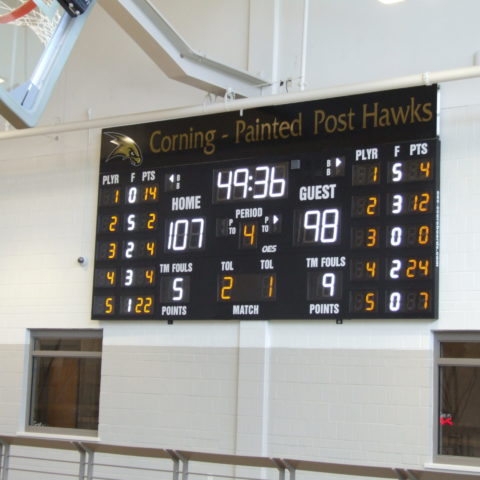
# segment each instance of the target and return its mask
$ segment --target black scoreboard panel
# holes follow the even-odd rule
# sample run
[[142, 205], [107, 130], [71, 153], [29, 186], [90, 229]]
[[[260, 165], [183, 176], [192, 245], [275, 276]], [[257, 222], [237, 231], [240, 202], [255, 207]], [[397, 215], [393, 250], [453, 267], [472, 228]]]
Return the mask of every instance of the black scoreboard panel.
[[248, 155], [229, 155], [214, 159], [196, 154], [194, 160], [166, 164], [145, 158], [141, 164], [121, 162], [115, 171], [113, 160], [103, 162], [106, 170], [100, 171], [92, 314], [94, 319], [192, 319], [336, 319], [359, 318], [384, 319], [437, 318], [438, 304], [439, 140], [434, 137], [413, 140], [349, 145], [326, 143], [296, 151], [278, 148]]
[[118, 183], [100, 186], [94, 282], [93, 316], [100, 318], [326, 318], [432, 318], [436, 315], [438, 252], [438, 144], [435, 139], [418, 142], [397, 143], [297, 155], [190, 165], [138, 171], [132, 183], [130, 175], [118, 174]]

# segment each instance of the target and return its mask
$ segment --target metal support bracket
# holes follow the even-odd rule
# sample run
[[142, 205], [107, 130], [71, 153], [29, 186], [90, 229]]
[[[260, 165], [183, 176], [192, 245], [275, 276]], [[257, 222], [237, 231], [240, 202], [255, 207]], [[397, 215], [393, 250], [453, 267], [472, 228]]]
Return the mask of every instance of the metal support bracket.
[[189, 460], [181, 454], [178, 452], [172, 450], [171, 452], [173, 452], [182, 463], [182, 473], [181, 480], [188, 480], [189, 472]]
[[393, 470], [396, 474], [399, 480], [419, 480], [415, 474], [407, 469], [399, 468], [394, 468]]
[[395, 468], [391, 470], [397, 475], [398, 480], [405, 480], [405, 476], [403, 474], [400, 469], [396, 468]]
[[419, 480], [414, 473], [410, 471], [407, 469], [400, 468], [396, 468], [394, 469], [393, 469], [397, 476], [399, 480]]
[[295, 480], [296, 476], [296, 471], [295, 467], [285, 460], [284, 459], [284, 463], [289, 473], [289, 480]]
[[173, 463], [172, 474], [172, 480], [179, 480], [179, 476], [180, 468], [179, 463], [180, 465], [180, 458], [178, 454], [174, 450], [166, 449], [167, 453], [169, 454], [171, 458]]
[[[86, 467], [86, 480], [92, 480], [93, 478], [94, 460], [94, 456], [95, 452], [81, 443], [81, 442], [75, 444], [78, 450], [83, 449], [87, 459], [85, 463], [85, 457], [83, 457], [83, 473], [84, 477], [78, 477], [84, 480], [85, 476], [85, 465]], [[79, 468], [82, 470], [82, 467]]]
[[404, 470], [409, 480], [419, 480], [416, 475], [415, 475], [410, 471], [407, 469]]
[[166, 75], [173, 79], [221, 96], [228, 92], [233, 92], [240, 97], [261, 96], [262, 88], [272, 83], [264, 79], [210, 58], [193, 50], [153, 5], [149, 0], [100, 0], [100, 4], [112, 18], [138, 45]]
[[[0, 439], [0, 444], [3, 448], [0, 449], [3, 451], [3, 461], [2, 463], [2, 458], [0, 455], [0, 471], [1, 475], [0, 480], [8, 480], [9, 467], [10, 449], [10, 445], [4, 441]], [[0, 453], [1, 455], [1, 450]]]
[[81, 480], [85, 480], [85, 476], [86, 458], [86, 451], [82, 444], [78, 442], [73, 442], [73, 444], [77, 449], [78, 450], [80, 455], [79, 464], [79, 470], [78, 479]]
[[279, 472], [279, 477], [278, 475], [279, 480], [285, 480], [285, 476], [286, 466], [283, 461], [279, 460], [281, 459], [273, 458], [272, 460], [275, 464], [276, 465]]

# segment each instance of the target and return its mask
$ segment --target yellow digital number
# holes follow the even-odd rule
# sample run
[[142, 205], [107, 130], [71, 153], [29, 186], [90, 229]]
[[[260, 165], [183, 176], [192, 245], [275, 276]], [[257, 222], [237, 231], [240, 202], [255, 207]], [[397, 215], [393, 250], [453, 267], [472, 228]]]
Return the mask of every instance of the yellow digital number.
[[117, 252], [117, 245], [115, 242], [111, 242], [109, 243], [108, 254], [108, 259], [112, 259], [116, 258]]
[[429, 307], [429, 293], [424, 291], [421, 291], [419, 294], [423, 302], [422, 308], [426, 311]]
[[369, 274], [371, 278], [375, 278], [376, 276], [376, 272], [377, 262], [375, 261], [367, 261], [365, 264], [365, 269]]
[[430, 194], [428, 193], [422, 193], [414, 196], [414, 201], [413, 210], [416, 211], [424, 212], [428, 212], [428, 208], [430, 201]]
[[107, 271], [106, 276], [107, 280], [109, 281], [111, 286], [115, 285], [115, 271]]
[[367, 241], [366, 246], [368, 247], [372, 247], [376, 245], [377, 243], [377, 229], [375, 228], [369, 228], [367, 231]]
[[378, 178], [379, 168], [378, 166], [374, 166], [373, 173], [373, 182], [376, 183], [378, 182]]
[[367, 215], [376, 215], [376, 211], [378, 203], [378, 197], [374, 196], [370, 196], [368, 199], [368, 205], [366, 209]]
[[417, 275], [417, 269], [422, 273], [424, 277], [428, 277], [429, 273], [429, 260], [408, 259], [408, 266], [406, 270], [406, 276], [409, 278], [415, 278]]
[[424, 212], [428, 212], [428, 206], [430, 202], [430, 194], [428, 193], [423, 193], [420, 195], [421, 199], [419, 203], [419, 211]]
[[146, 297], [144, 307], [144, 312], [147, 313], [152, 313], [151, 309], [153, 302], [153, 298], [151, 297]]
[[135, 308], [134, 306], [135, 313], [143, 313], [143, 298], [141, 297], [137, 297], [136, 299]]
[[429, 178], [430, 176], [431, 171], [430, 170], [430, 165], [431, 167], [430, 161], [422, 161], [420, 164], [419, 168], [421, 172], [423, 172], [425, 176], [425, 178]]
[[155, 255], [155, 242], [147, 242], [146, 247], [151, 257]]
[[143, 300], [141, 297], [137, 297], [136, 299], [135, 308], [134, 306], [135, 313], [142, 313], [142, 311], [141, 309], [143, 304]]
[[154, 230], [156, 225], [157, 216], [156, 213], [152, 212], [148, 214], [149, 219], [147, 223], [147, 229], [150, 230]]
[[157, 186], [149, 186], [151, 187], [146, 187], [144, 193], [144, 201], [153, 200], [157, 200], [158, 188]]
[[424, 225], [419, 228], [418, 235], [418, 242], [420, 245], [424, 245], [428, 244], [429, 240], [429, 232], [430, 234], [429, 226]]
[[105, 314], [109, 314], [113, 313], [114, 308], [113, 303], [114, 300], [113, 297], [107, 297], [105, 301]]
[[421, 270], [426, 278], [429, 274], [429, 260], [419, 260], [418, 265], [419, 270]]
[[120, 199], [120, 189], [115, 189], [114, 203], [117, 204], [119, 203]]
[[245, 224], [243, 227], [243, 236], [248, 238], [249, 245], [255, 245], [256, 243], [255, 239], [256, 231], [256, 225], [254, 224]]
[[153, 298], [151, 297], [137, 297], [135, 307], [134, 306], [135, 313], [142, 314], [146, 314], [151, 313], [151, 309], [153, 302]]
[[230, 276], [224, 276], [221, 283], [226, 282], [228, 282], [226, 284], [222, 286], [220, 295], [222, 300], [230, 300], [231, 296], [229, 295], [230, 291], [233, 287], [234, 283], [234, 277]]
[[269, 278], [269, 284], [268, 293], [268, 297], [271, 298], [273, 296], [274, 286], [275, 277], [272, 274]]
[[376, 306], [375, 297], [375, 293], [373, 292], [367, 292], [365, 296], [365, 302], [366, 306], [365, 307], [365, 311], [374, 311]]
[[113, 214], [110, 218], [109, 228], [108, 226], [108, 228], [110, 232], [114, 232], [117, 230], [118, 222], [118, 216], [114, 215]]
[[406, 276], [409, 278], [415, 278], [415, 274], [417, 267], [417, 260], [415, 259], [409, 259], [408, 262], [408, 266], [406, 270]]
[[153, 284], [155, 279], [155, 274], [154, 270], [150, 269], [145, 271], [145, 277], [149, 284]]

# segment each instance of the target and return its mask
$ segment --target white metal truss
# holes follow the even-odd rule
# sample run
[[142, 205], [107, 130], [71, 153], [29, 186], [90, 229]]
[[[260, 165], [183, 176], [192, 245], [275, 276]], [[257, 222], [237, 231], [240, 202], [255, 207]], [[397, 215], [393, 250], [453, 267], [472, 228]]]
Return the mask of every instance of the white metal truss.
[[105, 10], [118, 24], [164, 72], [168, 77], [216, 95], [234, 94], [239, 97], [249, 97], [260, 96], [264, 87], [269, 86], [271, 82], [240, 69], [235, 68], [210, 58], [193, 50], [154, 6], [149, 0], [100, 0], [100, 4]]

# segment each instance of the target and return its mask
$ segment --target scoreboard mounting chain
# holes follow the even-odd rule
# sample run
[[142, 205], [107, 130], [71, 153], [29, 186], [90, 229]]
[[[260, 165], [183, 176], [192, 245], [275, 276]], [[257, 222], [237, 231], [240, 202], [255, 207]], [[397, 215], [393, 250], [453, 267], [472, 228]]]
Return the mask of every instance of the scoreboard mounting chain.
[[92, 319], [174, 320], [229, 319], [379, 319], [436, 318], [438, 314], [439, 140], [435, 137], [403, 141], [371, 142], [354, 145], [332, 144], [287, 151], [277, 148], [259, 154], [229, 155], [214, 159], [197, 154], [189, 161], [162, 163], [154, 157], [141, 156], [140, 149], [133, 139], [124, 134], [125, 141], [131, 143], [134, 161], [112, 159], [103, 152], [100, 169], [92, 311]]

